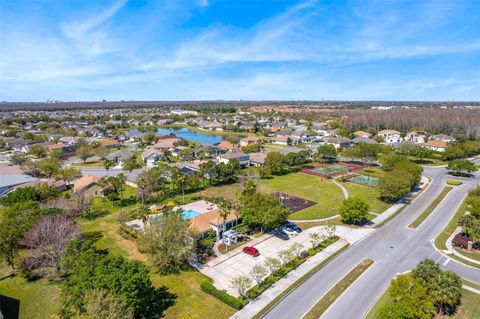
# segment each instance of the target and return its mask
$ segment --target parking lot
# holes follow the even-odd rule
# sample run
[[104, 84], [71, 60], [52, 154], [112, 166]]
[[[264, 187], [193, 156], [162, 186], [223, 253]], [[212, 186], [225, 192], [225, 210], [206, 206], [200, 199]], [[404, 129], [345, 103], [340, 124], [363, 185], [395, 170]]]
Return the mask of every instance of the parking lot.
[[[290, 237], [289, 241], [274, 237], [270, 237], [270, 235], [265, 235], [234, 250], [223, 256], [214, 259], [208, 262], [200, 271], [214, 280], [214, 285], [221, 290], [225, 290], [230, 294], [237, 296], [236, 292], [231, 286], [230, 282], [233, 277], [240, 275], [245, 275], [250, 276], [249, 273], [254, 265], [263, 263], [267, 257], [278, 257], [278, 253], [283, 250], [287, 249], [295, 242], [299, 243], [306, 249], [311, 248], [310, 238], [309, 233], [324, 231], [322, 226], [310, 228], [306, 230], [294, 237]], [[353, 228], [342, 226], [337, 226], [336, 235], [352, 244], [370, 233], [374, 230], [370, 228]], [[253, 257], [242, 252], [243, 246], [253, 246], [259, 250], [261, 256]]]

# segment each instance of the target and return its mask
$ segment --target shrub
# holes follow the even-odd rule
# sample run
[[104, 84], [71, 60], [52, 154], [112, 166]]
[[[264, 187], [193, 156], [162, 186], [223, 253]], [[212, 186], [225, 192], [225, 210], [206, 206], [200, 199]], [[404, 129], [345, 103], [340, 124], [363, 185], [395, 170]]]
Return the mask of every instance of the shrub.
[[239, 310], [242, 309], [246, 302], [234, 297], [223, 291], [219, 290], [209, 281], [206, 281], [201, 284], [201, 290], [209, 294], [228, 305], [235, 309]]
[[450, 185], [454, 186], [458, 186], [463, 184], [464, 183], [459, 181], [453, 180], [447, 180], [447, 184]]

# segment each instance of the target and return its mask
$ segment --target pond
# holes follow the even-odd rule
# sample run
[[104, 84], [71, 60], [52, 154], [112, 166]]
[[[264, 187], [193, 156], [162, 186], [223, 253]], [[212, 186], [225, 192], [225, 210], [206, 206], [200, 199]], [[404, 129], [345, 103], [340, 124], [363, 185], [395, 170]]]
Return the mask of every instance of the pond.
[[[177, 129], [169, 128], [158, 128], [156, 132], [157, 135], [165, 135], [174, 134], [178, 137], [188, 140], [194, 141], [200, 143], [213, 144], [217, 144], [223, 141], [223, 135], [205, 134], [193, 131], [187, 128], [181, 128]], [[138, 131], [137, 129], [133, 129], [128, 133], [137, 133]]]

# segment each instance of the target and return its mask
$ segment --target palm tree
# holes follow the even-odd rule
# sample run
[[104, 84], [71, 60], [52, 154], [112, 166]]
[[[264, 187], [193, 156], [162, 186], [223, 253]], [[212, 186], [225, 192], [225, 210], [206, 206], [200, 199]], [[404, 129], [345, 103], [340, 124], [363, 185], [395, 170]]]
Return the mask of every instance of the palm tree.
[[106, 158], [103, 162], [103, 165], [107, 172], [107, 177], [109, 174], [109, 169], [115, 165], [115, 162], [111, 160], [107, 159]]
[[221, 218], [222, 216], [223, 221], [222, 236], [223, 243], [225, 243], [223, 232], [225, 232], [226, 228], [226, 220], [232, 209], [232, 205], [229, 201], [223, 200], [221, 200], [218, 204], [219, 210], [220, 208], [219, 214]]

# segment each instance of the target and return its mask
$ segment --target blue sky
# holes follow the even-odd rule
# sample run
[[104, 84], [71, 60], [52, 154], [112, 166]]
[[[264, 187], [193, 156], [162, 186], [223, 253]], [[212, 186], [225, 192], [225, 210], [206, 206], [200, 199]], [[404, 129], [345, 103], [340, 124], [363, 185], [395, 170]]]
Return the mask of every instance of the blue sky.
[[74, 100], [137, 100], [276, 99], [463, 100], [480, 100], [480, 1], [473, 0], [397, 1], [284, 1], [280, 0], [262, 1], [179, 0], [163, 1], [106, 0], [92, 1], [59, 0], [55, 1], [1, 0], [0, 8], [0, 101], [43, 101], [47, 99]]

